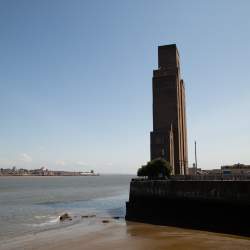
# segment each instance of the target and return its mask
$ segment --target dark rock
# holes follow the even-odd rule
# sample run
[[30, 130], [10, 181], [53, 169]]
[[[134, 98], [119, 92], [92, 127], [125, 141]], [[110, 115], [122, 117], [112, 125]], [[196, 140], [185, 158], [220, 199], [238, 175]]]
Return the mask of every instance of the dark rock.
[[109, 223], [109, 220], [102, 220], [102, 223]]
[[96, 217], [96, 215], [82, 215], [81, 218], [91, 218]]
[[59, 218], [61, 220], [59, 221], [72, 220], [72, 219], [69, 215], [68, 213], [67, 213], [62, 214]]

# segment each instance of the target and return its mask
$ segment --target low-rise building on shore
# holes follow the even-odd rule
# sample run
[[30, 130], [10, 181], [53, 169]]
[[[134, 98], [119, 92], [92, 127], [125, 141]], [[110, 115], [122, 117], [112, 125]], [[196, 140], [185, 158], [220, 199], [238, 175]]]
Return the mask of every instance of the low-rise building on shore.
[[242, 178], [250, 179], [250, 165], [246, 165], [238, 163], [237, 164], [220, 166], [222, 167], [221, 168], [215, 169], [210, 169], [204, 170], [200, 168], [198, 168], [196, 169], [195, 167], [189, 168], [189, 176], [201, 176], [213, 177], [216, 179], [222, 178], [233, 179], [244, 179]]
[[38, 169], [34, 169], [30, 170], [21, 168], [19, 169], [15, 168], [17, 167], [13, 167], [11, 168], [5, 168], [7, 169], [1, 168], [0, 171], [0, 176], [98, 176], [99, 174], [94, 172], [93, 170], [89, 171], [61, 171], [55, 170], [57, 171], [51, 170], [46, 169], [48, 168], [42, 167]]

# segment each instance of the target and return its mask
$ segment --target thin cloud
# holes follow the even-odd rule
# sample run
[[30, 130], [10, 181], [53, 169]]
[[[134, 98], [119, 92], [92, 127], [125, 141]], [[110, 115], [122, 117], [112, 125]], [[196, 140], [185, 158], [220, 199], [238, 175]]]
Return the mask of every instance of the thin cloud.
[[77, 165], [82, 166], [86, 166], [90, 165], [86, 163], [81, 161], [78, 161], [74, 163]]
[[67, 165], [65, 164], [67, 163], [63, 160], [58, 160], [57, 162], [56, 160], [56, 165], [63, 166]]
[[24, 162], [28, 163], [32, 162], [32, 157], [26, 153], [21, 153], [20, 156], [20, 160]]
[[108, 166], [113, 166], [114, 164], [110, 162], [109, 163], [105, 163], [104, 165], [110, 167]]

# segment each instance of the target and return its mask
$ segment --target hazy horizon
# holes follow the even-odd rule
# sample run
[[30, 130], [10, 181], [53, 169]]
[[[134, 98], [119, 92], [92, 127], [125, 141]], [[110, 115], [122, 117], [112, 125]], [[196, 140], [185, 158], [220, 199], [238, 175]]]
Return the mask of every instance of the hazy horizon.
[[49, 169], [83, 171], [92, 169], [101, 173], [118, 173], [135, 174], [138, 168], [150, 159], [150, 131], [152, 131], [152, 81], [153, 69], [157, 69], [157, 46], [176, 43], [180, 54], [182, 77], [185, 81], [186, 95], [189, 166], [194, 162], [194, 141], [197, 140], [198, 158], [198, 167], [205, 169], [218, 168], [222, 165], [240, 163], [249, 164], [250, 129], [250, 73], [249, 69], [250, 47], [250, 2], [246, 0], [236, 1], [161, 1], [131, 1], [86, 1], [74, 0], [14, 1], [1, 0], [0, 5], [0, 29], [1, 33], [0, 54], [0, 113], [1, 117], [0, 138], [0, 168], [17, 167], [30, 169], [45, 166]]

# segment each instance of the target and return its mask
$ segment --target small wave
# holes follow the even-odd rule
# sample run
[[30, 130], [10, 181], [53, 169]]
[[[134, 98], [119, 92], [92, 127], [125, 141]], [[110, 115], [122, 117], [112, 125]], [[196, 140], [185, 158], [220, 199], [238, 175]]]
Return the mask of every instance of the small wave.
[[[40, 223], [32, 224], [33, 227], [41, 227], [48, 226], [59, 223], [60, 219], [59, 216], [50, 216], [52, 217], [48, 217], [48, 220], [44, 222]], [[37, 219], [38, 217], [43, 218], [47, 216], [35, 216]]]
[[61, 204], [66, 203], [68, 202], [60, 201], [47, 201], [45, 202], [39, 202], [35, 204], [38, 205], [48, 205]]
[[33, 217], [37, 218], [35, 219], [43, 219], [49, 217], [46, 215], [38, 215]]
[[76, 200], [60, 201], [55, 201], [57, 200], [53, 201], [49, 201], [41, 202], [36, 203], [36, 205], [50, 205], [48, 206], [58, 204], [60, 204], [58, 205], [63, 204], [70, 204], [78, 202], [81, 202], [88, 201], [88, 199], [78, 199], [80, 200]]

